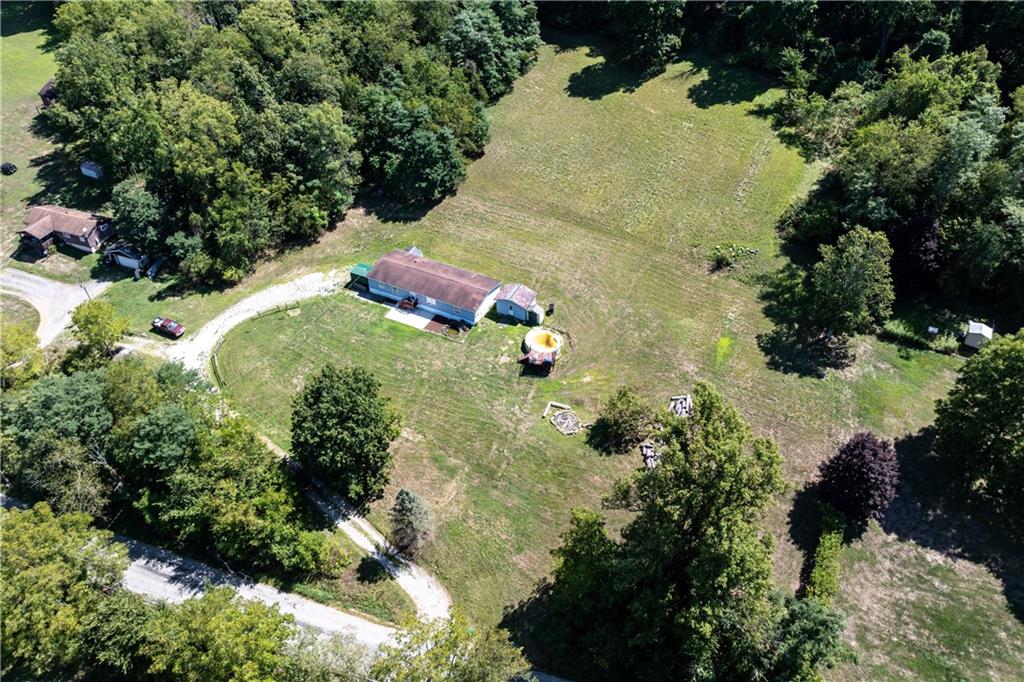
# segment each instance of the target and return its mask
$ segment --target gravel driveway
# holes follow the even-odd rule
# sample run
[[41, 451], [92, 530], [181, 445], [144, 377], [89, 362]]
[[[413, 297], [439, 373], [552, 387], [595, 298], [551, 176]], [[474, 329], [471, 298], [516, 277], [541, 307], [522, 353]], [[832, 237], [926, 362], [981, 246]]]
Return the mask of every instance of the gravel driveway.
[[337, 290], [345, 281], [335, 269], [327, 273], [313, 273], [285, 283], [269, 287], [249, 296], [230, 307], [192, 334], [186, 334], [184, 338], [172, 345], [165, 353], [168, 359], [180, 362], [188, 368], [198, 370], [204, 374], [208, 372], [209, 360], [213, 347], [232, 328], [261, 312], [277, 306], [316, 296], [327, 295]]
[[26, 300], [39, 312], [40, 320], [37, 332], [40, 347], [44, 347], [56, 339], [71, 322], [71, 314], [78, 305], [103, 292], [111, 283], [89, 280], [81, 285], [72, 285], [59, 282], [6, 266], [0, 274], [0, 291]]

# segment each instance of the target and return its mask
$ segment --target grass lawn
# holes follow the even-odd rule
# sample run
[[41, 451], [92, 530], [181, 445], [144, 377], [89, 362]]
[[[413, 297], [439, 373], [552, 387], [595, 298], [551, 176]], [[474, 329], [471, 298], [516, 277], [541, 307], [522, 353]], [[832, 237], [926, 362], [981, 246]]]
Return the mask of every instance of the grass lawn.
[[0, 252], [6, 264], [71, 283], [88, 276], [97, 259], [68, 248], [38, 261], [11, 259], [17, 248], [17, 230], [21, 229], [28, 206], [50, 203], [83, 210], [96, 210], [106, 201], [108, 188], [80, 175], [77, 165], [56, 142], [39, 113], [40, 99], [37, 91], [57, 72], [54, 54], [57, 39], [49, 24], [56, 5], [46, 2], [4, 2], [0, 8], [2, 15], [2, 35], [0, 39], [0, 104], [2, 108], [2, 137], [3, 161], [16, 163], [18, 170], [14, 175], [2, 177], [0, 193]]
[[4, 294], [0, 294], [0, 321], [4, 324], [12, 324], [23, 323], [28, 324], [33, 331], [37, 329], [40, 319], [38, 311], [29, 303], [23, 299], [17, 297]]
[[[753, 107], [779, 95], [757, 77], [718, 66], [698, 54], [646, 83], [604, 62], [598, 49], [568, 41], [542, 48], [539, 62], [491, 112], [493, 139], [457, 194], [422, 217], [356, 211], [315, 247], [284, 254], [229, 293], [229, 300], [301, 271], [348, 267], [397, 246], [416, 244], [429, 256], [509, 281], [523, 281], [559, 307], [551, 323], [570, 332], [573, 342], [551, 378], [522, 377], [515, 359], [524, 329], [485, 321], [461, 344], [385, 321], [383, 308], [345, 294], [304, 303], [299, 314], [252, 320], [231, 333], [219, 354], [225, 397], [287, 449], [290, 399], [305, 377], [327, 362], [363, 364], [376, 372], [404, 417], [392, 487], [370, 517], [382, 528], [397, 487], [406, 486], [427, 498], [438, 519], [438, 539], [423, 559], [475, 620], [494, 623], [552, 567], [549, 557], [574, 505], [597, 506], [614, 478], [638, 464], [638, 457], [601, 457], [578, 438], [565, 438], [539, 418], [548, 399], [569, 402], [587, 419], [620, 384], [633, 383], [658, 402], [706, 378], [735, 403], [757, 431], [775, 437], [785, 457], [785, 474], [795, 493], [839, 443], [860, 428], [898, 439], [932, 423], [934, 403], [950, 386], [960, 359], [864, 338], [854, 340], [854, 365], [820, 379], [769, 369], [755, 337], [771, 330], [753, 281], [785, 264], [773, 225], [788, 203], [810, 187], [819, 172], [778, 142]], [[1011, 662], [1020, 662], [1024, 628], [1008, 609], [1000, 580], [975, 563], [955, 560], [876, 526], [847, 552], [864, 559], [844, 566], [845, 584], [838, 605], [850, 620], [849, 641], [871, 652], [864, 665], [829, 673], [837, 679], [888, 678], [897, 670], [928, 678], [925, 657], [952, 675], [1010, 676]], [[776, 576], [782, 589], [795, 589], [803, 556], [791, 518], [792, 494], [771, 511], [768, 521], [777, 539]], [[734, 273], [708, 273], [709, 253], [723, 240], [759, 249]], [[206, 298], [181, 300], [182, 321], [197, 323], [215, 312]], [[934, 610], [961, 614], [973, 624], [950, 637]], [[907, 598], [907, 584], [916, 585], [918, 598]], [[913, 642], [925, 643], [915, 664]], [[872, 570], [887, 560], [894, 570]]]
[[282, 585], [283, 588], [323, 603], [361, 612], [384, 623], [400, 623], [404, 618], [416, 616], [415, 605], [383, 567], [339, 531], [335, 532], [352, 561], [339, 578], [321, 579], [311, 583], [306, 582]]

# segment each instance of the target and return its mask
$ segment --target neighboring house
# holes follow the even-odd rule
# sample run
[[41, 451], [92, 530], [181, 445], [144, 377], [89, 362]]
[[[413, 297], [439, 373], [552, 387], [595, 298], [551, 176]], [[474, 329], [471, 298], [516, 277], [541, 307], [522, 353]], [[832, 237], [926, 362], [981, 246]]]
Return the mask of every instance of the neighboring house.
[[54, 79], [49, 79], [39, 91], [38, 94], [44, 108], [48, 107], [56, 101], [57, 97], [57, 90]]
[[105, 249], [104, 254], [110, 261], [115, 263], [120, 266], [134, 271], [143, 268], [149, 260], [148, 256], [131, 244], [123, 241], [118, 241]]
[[365, 276], [369, 292], [396, 301], [414, 299], [416, 307], [457, 321], [472, 325], [484, 317], [493, 305], [500, 283], [486, 276], [425, 258], [415, 248], [407, 251], [395, 250], [384, 255]]
[[19, 231], [22, 245], [44, 251], [57, 240], [85, 252], [95, 252], [111, 233], [112, 227], [109, 218], [91, 213], [49, 205], [31, 207], [25, 221], [25, 227]]
[[991, 340], [994, 330], [989, 326], [979, 322], [970, 321], [963, 342], [966, 346], [977, 349], [981, 348]]
[[496, 310], [499, 315], [515, 318], [517, 320], [534, 325], [542, 324], [544, 320], [544, 310], [536, 301], [536, 292], [522, 284], [513, 283], [503, 285], [499, 290], [496, 297]]

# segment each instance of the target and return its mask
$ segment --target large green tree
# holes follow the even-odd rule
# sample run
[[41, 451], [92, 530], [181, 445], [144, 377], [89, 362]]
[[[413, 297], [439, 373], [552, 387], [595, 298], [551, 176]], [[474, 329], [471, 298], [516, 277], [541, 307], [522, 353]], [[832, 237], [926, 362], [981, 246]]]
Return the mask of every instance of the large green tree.
[[949, 396], [937, 403], [935, 450], [960, 472], [966, 483], [979, 490], [1001, 508], [1019, 531], [1024, 529], [1024, 444], [1024, 330], [1015, 334], [996, 338], [965, 363]]
[[811, 277], [813, 313], [821, 325], [840, 335], [866, 332], [887, 319], [891, 312], [894, 295], [890, 271], [890, 262], [893, 252], [884, 234], [858, 228], [841, 237], [835, 246], [826, 245], [821, 247], [821, 260], [814, 266]]
[[100, 358], [105, 358], [113, 352], [115, 346], [127, 332], [130, 326], [127, 318], [119, 315], [113, 305], [105, 301], [91, 300], [77, 306], [72, 314], [73, 334], [83, 347], [86, 354]]
[[72, 679], [88, 664], [89, 652], [85, 637], [85, 623], [105, 598], [106, 593], [116, 590], [129, 563], [124, 546], [112, 542], [112, 533], [90, 528], [91, 518], [85, 514], [54, 515], [46, 504], [41, 503], [28, 510], [0, 510], [0, 521], [4, 535], [4, 559], [0, 564], [0, 588], [3, 598], [2, 632], [4, 645], [3, 676], [24, 679]]
[[[759, 524], [763, 514], [783, 487], [778, 449], [770, 439], [755, 436], [739, 414], [708, 385], [699, 383], [693, 390], [694, 410], [689, 418], [666, 417], [666, 428], [657, 438], [663, 454], [657, 468], [642, 469], [617, 484], [606, 505], [636, 512], [617, 541], [606, 532], [601, 514], [577, 509], [558, 549], [553, 580], [544, 594], [549, 606], [544, 638], [556, 655], [601, 680], [629, 676], [634, 679], [745, 679], [776, 675], [786, 679], [812, 679], [813, 666], [836, 661], [836, 618], [825, 618], [831, 624], [808, 642], [806, 632], [793, 630], [808, 617], [773, 595], [771, 581], [773, 545], [771, 537]], [[795, 648], [810, 656], [812, 670], [789, 678], [782, 670], [792, 670], [802, 657], [785, 652]]]
[[308, 380], [293, 402], [292, 419], [292, 451], [299, 461], [354, 503], [363, 505], [380, 498], [389, 477], [392, 464], [389, 446], [399, 432], [399, 420], [388, 398], [381, 395], [379, 382], [371, 372], [358, 366], [340, 368], [329, 364]]
[[233, 680], [249, 682], [276, 682], [276, 672], [285, 664], [283, 649], [292, 632], [292, 616], [282, 614], [274, 607], [255, 601], [237, 599], [232, 589], [223, 587], [207, 590], [201, 597], [188, 600], [178, 606], [162, 609], [149, 624], [143, 651], [152, 661], [148, 672], [184, 680]]
[[507, 633], [492, 627], [473, 627], [461, 613], [455, 612], [450, 618], [408, 623], [398, 635], [396, 643], [383, 646], [380, 657], [371, 667], [370, 677], [381, 682], [414, 682], [443, 679], [453, 682], [506, 682], [511, 679], [529, 679], [529, 665], [521, 651], [509, 641]]
[[38, 346], [39, 341], [34, 329], [25, 323], [9, 323], [5, 321], [0, 326], [0, 386], [7, 390], [20, 388], [41, 375], [45, 369], [45, 361], [42, 351]]

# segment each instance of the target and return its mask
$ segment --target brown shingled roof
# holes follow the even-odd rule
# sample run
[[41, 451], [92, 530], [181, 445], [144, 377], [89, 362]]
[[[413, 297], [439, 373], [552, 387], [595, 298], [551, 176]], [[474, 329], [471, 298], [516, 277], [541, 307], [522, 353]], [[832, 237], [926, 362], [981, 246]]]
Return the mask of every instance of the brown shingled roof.
[[368, 274], [369, 278], [445, 302], [456, 307], [474, 311], [498, 285], [498, 281], [480, 274], [445, 264], [401, 250], [394, 250], [384, 255], [374, 266]]
[[43, 239], [55, 231], [85, 235], [92, 231], [104, 218], [100, 216], [77, 210], [50, 205], [31, 207], [25, 221], [25, 228], [21, 231], [39, 239]]
[[504, 285], [498, 292], [496, 300], [507, 300], [512, 302], [524, 309], [527, 309], [536, 302], [536, 292], [522, 284], [512, 283]]

